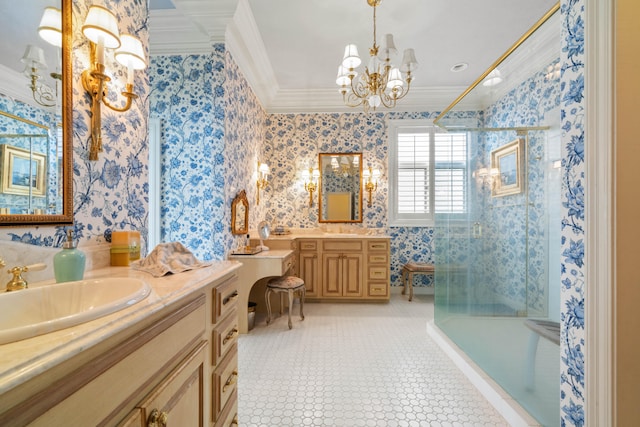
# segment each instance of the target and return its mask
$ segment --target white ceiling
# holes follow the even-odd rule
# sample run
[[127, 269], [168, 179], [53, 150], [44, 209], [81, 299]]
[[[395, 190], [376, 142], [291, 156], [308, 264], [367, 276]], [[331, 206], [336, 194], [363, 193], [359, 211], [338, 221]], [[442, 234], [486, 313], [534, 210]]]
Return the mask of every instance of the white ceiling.
[[[150, 53], [205, 53], [212, 42], [224, 42], [268, 112], [327, 111], [350, 111], [343, 104], [334, 81], [346, 43], [356, 43], [361, 57], [366, 58], [373, 41], [373, 8], [361, 0], [151, 0]], [[377, 41], [386, 33], [393, 33], [399, 52], [409, 47], [414, 48], [419, 65], [411, 92], [398, 109], [411, 110], [442, 110], [483, 73], [558, 1], [551, 0], [383, 0], [377, 10]], [[451, 67], [462, 62], [469, 64], [467, 69], [457, 73], [451, 72]], [[559, 43], [559, 24], [552, 35]], [[540, 43], [532, 49], [543, 50]], [[522, 67], [528, 61], [520, 61]]]

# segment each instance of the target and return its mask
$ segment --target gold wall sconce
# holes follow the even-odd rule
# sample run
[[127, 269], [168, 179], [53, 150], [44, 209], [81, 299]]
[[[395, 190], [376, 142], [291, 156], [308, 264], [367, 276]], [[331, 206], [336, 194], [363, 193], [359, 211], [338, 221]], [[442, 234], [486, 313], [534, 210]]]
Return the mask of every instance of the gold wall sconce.
[[320, 173], [318, 169], [308, 168], [310, 169], [302, 171], [302, 177], [304, 184], [305, 191], [309, 192], [309, 207], [313, 206], [313, 193], [317, 190], [318, 180]]
[[[24, 74], [29, 78], [30, 82], [29, 86], [32, 92], [33, 98], [39, 105], [46, 107], [54, 107], [58, 102], [58, 81], [62, 81], [62, 76], [59, 70], [50, 73], [50, 77], [54, 79], [55, 89], [39, 80], [43, 77], [39, 73], [47, 69], [44, 50], [39, 46], [28, 44], [21, 60], [25, 65]], [[62, 19], [61, 10], [54, 7], [45, 7], [38, 29], [38, 33], [43, 40], [57, 48], [62, 48]]]
[[477, 183], [482, 186], [487, 185], [489, 189], [493, 189], [493, 186], [497, 178], [500, 174], [499, 169], [495, 168], [487, 168], [483, 167], [473, 172], [472, 176], [475, 178]]
[[377, 169], [373, 169], [370, 167], [363, 171], [363, 175], [364, 187], [365, 191], [367, 191], [368, 195], [368, 207], [372, 207], [372, 192], [376, 191], [378, 186], [378, 182], [381, 175], [380, 171]]
[[[116, 17], [111, 11], [101, 6], [94, 5], [89, 8], [82, 30], [83, 34], [90, 40], [90, 68], [85, 70], [82, 74], [82, 81], [84, 89], [89, 93], [92, 99], [91, 116], [91, 141], [89, 153], [89, 160], [98, 160], [98, 153], [102, 151], [101, 122], [101, 108], [103, 104], [115, 112], [123, 112], [131, 109], [132, 101], [138, 97], [133, 91], [134, 70], [141, 70], [147, 67], [145, 56], [141, 41], [133, 35], [127, 34], [120, 35]], [[115, 49], [114, 57], [116, 61], [127, 68], [127, 82], [124, 91], [120, 93], [127, 99], [124, 106], [118, 107], [110, 103], [107, 98], [108, 90], [106, 85], [111, 79], [105, 72], [105, 49]]]
[[265, 189], [269, 183], [268, 181], [269, 167], [267, 164], [258, 162], [258, 176], [256, 184], [257, 186], [257, 206], [260, 202], [260, 191]]

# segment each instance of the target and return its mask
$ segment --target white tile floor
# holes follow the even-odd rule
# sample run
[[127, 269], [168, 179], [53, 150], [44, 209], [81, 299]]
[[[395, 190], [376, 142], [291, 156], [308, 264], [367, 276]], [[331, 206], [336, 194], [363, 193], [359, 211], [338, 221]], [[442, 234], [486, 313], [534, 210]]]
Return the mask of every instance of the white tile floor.
[[378, 426], [382, 427], [425, 426], [508, 426], [506, 422], [456, 367], [426, 332], [426, 322], [433, 317], [433, 296], [416, 295], [411, 303], [396, 292], [388, 304], [352, 303], [305, 303], [305, 321], [298, 319], [298, 305], [294, 306], [293, 329], [288, 330], [286, 313], [266, 327], [263, 316], [258, 315], [255, 328], [239, 338], [239, 422], [241, 427], [256, 426], [280, 427], [289, 426]]

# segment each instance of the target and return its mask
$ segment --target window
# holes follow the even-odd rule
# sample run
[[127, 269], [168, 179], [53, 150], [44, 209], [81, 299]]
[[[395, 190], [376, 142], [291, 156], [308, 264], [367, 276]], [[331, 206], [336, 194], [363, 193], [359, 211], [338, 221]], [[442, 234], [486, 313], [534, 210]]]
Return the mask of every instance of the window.
[[389, 222], [391, 226], [433, 226], [434, 212], [461, 215], [466, 213], [467, 185], [467, 137], [465, 132], [445, 132], [423, 121], [409, 120], [397, 120], [389, 122], [390, 170], [390, 203]]

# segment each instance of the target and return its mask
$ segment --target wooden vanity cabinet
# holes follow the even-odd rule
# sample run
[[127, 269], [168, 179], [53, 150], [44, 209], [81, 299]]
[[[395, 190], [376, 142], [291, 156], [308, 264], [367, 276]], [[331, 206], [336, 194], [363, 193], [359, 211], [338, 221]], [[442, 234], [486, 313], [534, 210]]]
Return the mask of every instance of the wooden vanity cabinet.
[[388, 300], [390, 295], [389, 288], [390, 273], [389, 238], [371, 238], [317, 238], [315, 239], [302, 239], [298, 240], [299, 275], [305, 282], [307, 299], [320, 299], [335, 300], [339, 299], [354, 300]]
[[[237, 279], [235, 274], [229, 274], [165, 308], [113, 337], [86, 350], [19, 387], [3, 395], [4, 404], [0, 408], [0, 425], [41, 426], [63, 425], [68, 426], [145, 426], [149, 425], [166, 426], [207, 426], [212, 427], [231, 426], [237, 418], [237, 398], [236, 383], [238, 374], [237, 355]], [[7, 408], [11, 401], [18, 403]]]
[[347, 240], [327, 240], [322, 240], [322, 297], [330, 297], [361, 298], [363, 295], [363, 244], [362, 240], [351, 239]]
[[320, 266], [320, 260], [317, 240], [309, 240], [305, 239], [298, 242], [298, 255], [299, 259], [298, 264], [298, 277], [304, 280], [306, 291], [306, 298], [312, 298], [320, 296], [319, 290], [320, 286], [319, 278], [320, 278], [319, 270]]

